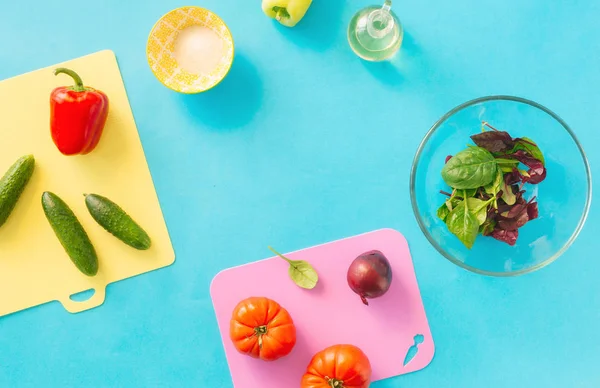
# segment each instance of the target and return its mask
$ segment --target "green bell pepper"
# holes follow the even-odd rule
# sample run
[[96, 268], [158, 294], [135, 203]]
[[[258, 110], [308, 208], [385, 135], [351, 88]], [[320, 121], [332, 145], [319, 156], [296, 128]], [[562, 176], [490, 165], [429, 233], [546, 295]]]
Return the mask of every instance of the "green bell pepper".
[[263, 11], [268, 17], [273, 18], [283, 25], [289, 27], [294, 27], [305, 15], [312, 3], [312, 0], [263, 0], [262, 6]]

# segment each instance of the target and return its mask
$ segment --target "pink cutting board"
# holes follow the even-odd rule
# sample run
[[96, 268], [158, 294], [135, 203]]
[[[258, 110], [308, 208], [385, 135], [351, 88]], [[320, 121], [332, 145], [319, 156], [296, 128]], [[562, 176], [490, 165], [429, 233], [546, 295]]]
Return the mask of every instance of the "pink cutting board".
[[[373, 373], [372, 382], [420, 370], [430, 363], [434, 355], [434, 345], [420, 293], [407, 241], [399, 231], [384, 229], [287, 254], [291, 260], [305, 260], [310, 262], [319, 274], [319, 282], [313, 290], [302, 289], [295, 285], [288, 276], [288, 264], [280, 258], [275, 257], [222, 271], [216, 275], [211, 284], [211, 295], [234, 386], [238, 388], [266, 388], [297, 387], [314, 353], [334, 344], [352, 344], [362, 349], [371, 361]], [[232, 312], [238, 302], [250, 296], [264, 296], [276, 301], [289, 311], [297, 328], [297, 343], [291, 354], [274, 362], [266, 362], [238, 353], [229, 338], [229, 325]], [[346, 275], [348, 267], [358, 255], [375, 249], [380, 250], [390, 261], [393, 273], [393, 280], [389, 290], [384, 296], [369, 301], [369, 306], [363, 305], [359, 297], [347, 286]], [[415, 343], [415, 335], [422, 335], [423, 339], [414, 358], [404, 366], [404, 361], [408, 351]]]

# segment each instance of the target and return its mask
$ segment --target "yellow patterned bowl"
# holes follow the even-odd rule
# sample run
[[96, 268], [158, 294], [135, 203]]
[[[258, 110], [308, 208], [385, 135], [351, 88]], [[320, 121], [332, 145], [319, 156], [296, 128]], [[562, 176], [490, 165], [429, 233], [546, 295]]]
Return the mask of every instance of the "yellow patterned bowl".
[[[234, 42], [230, 31], [222, 19], [212, 12], [204, 8], [192, 6], [187, 6], [175, 9], [162, 16], [156, 23], [149, 35], [147, 43], [146, 54], [149, 65], [156, 78], [167, 87], [180, 93], [193, 94], [204, 92], [212, 88], [221, 82], [228, 73], [233, 63], [234, 51]], [[224, 53], [218, 64], [210, 73], [199, 75], [188, 72], [180, 67], [174, 56], [175, 41], [180, 31], [191, 26], [203, 26], [211, 29], [224, 41]]]

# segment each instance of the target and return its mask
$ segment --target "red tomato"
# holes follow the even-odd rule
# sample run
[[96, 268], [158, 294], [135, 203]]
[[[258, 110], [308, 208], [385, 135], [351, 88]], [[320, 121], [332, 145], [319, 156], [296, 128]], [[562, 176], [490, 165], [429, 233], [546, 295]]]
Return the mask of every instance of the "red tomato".
[[371, 372], [371, 365], [366, 355], [358, 347], [351, 345], [335, 345], [322, 350], [313, 357], [302, 379], [300, 388], [368, 388], [370, 384]]
[[230, 337], [237, 350], [241, 353], [267, 361], [273, 361], [289, 354], [295, 345], [296, 341], [296, 329], [292, 319], [288, 312], [276, 302], [264, 297], [251, 297], [240, 302], [234, 309], [230, 323]]

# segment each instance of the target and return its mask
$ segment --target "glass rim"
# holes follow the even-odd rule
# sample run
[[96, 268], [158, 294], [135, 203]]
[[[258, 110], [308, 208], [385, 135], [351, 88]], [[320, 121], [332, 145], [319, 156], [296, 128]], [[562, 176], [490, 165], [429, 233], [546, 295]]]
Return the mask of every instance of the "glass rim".
[[[592, 179], [590, 166], [586, 154], [575, 133], [563, 119], [551, 110], [540, 104], [524, 98], [507, 95], [491, 95], [470, 100], [455, 107], [436, 121], [426, 134], [419, 145], [412, 164], [410, 178], [410, 192], [412, 209], [421, 230], [427, 239], [440, 254], [451, 262], [464, 269], [482, 275], [497, 277], [512, 277], [534, 272], [552, 263], [565, 253], [579, 235], [587, 219], [591, 205], [592, 197]], [[529, 268], [508, 272], [498, 272], [482, 270], [467, 264], [457, 259], [440, 246], [430, 233], [420, 215], [415, 193], [415, 186], [417, 167], [420, 161], [423, 150], [428, 141], [437, 129], [452, 116], [466, 108], [485, 102], [499, 100], [511, 101], [526, 104], [539, 109], [551, 116], [566, 130], [576, 144], [584, 163], [587, 180], [586, 203], [578, 224], [571, 236], [561, 248], [551, 256], [543, 261]]]

